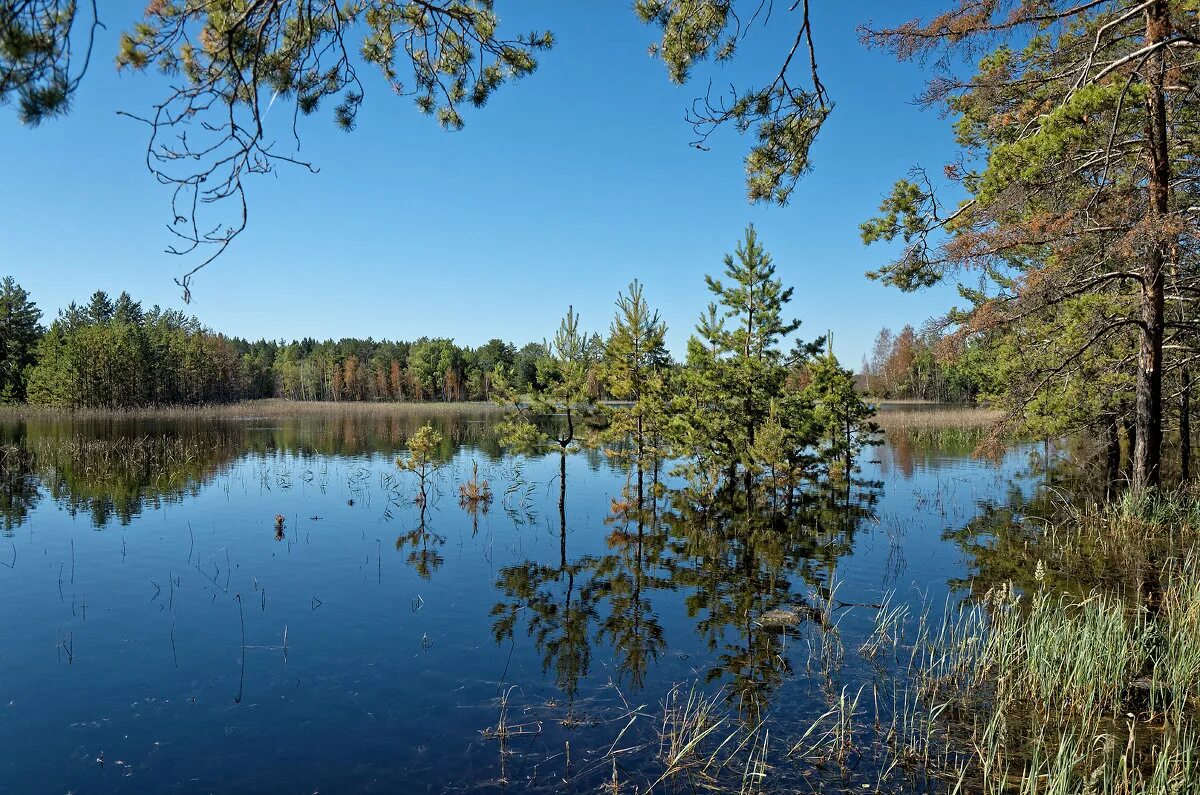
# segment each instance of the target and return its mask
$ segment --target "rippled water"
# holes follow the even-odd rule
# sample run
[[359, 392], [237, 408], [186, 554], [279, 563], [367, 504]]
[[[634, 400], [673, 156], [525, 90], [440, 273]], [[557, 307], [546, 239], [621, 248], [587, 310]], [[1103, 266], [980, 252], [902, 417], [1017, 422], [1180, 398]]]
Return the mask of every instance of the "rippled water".
[[[1034, 490], [1041, 478], [1041, 446], [1014, 449], [998, 464], [975, 460], [960, 435], [894, 438], [874, 450], [851, 497], [813, 499], [792, 523], [758, 523], [701, 512], [684, 500], [664, 497], [641, 524], [613, 511], [627, 477], [594, 451], [569, 456], [563, 519], [559, 513], [558, 458], [505, 457], [492, 436], [493, 412], [436, 413], [429, 418], [446, 432], [443, 467], [424, 511], [414, 500], [416, 481], [393, 463], [410, 433], [427, 418], [409, 411], [397, 414], [154, 422], [48, 421], [1, 425], [0, 540], [0, 788], [4, 792], [391, 792], [517, 789], [593, 791], [611, 776], [613, 748], [633, 748], [618, 760], [630, 777], [653, 763], [654, 714], [673, 685], [723, 692], [733, 711], [756, 709], [782, 738], [824, 712], [830, 674], [810, 667], [818, 623], [781, 630], [759, 620], [780, 606], [822, 606], [849, 650], [832, 684], [865, 681], [872, 663], [852, 653], [869, 631], [880, 601], [939, 604], [974, 571], [963, 539], [981, 543], [971, 524], [991, 505]], [[473, 461], [496, 495], [488, 511], [460, 507], [457, 485], [470, 477]], [[502, 717], [511, 730], [504, 744], [491, 731]]]

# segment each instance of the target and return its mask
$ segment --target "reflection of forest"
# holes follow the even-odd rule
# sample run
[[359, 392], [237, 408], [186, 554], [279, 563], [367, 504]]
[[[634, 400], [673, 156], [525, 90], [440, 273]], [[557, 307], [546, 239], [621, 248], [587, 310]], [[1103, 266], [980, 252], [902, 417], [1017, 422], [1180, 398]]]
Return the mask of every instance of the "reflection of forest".
[[119, 436], [105, 438], [69, 433], [62, 428], [5, 429], [0, 455], [0, 482], [4, 483], [0, 503], [6, 530], [21, 524], [44, 494], [72, 514], [88, 514], [96, 527], [103, 527], [114, 519], [125, 525], [145, 508], [180, 501], [199, 492], [203, 485], [235, 462], [241, 450], [232, 434], [218, 427], [183, 435]]
[[16, 526], [21, 525], [38, 502], [40, 495], [37, 478], [33, 474], [32, 455], [21, 445], [12, 443], [5, 429], [0, 428], [0, 513], [3, 517], [3, 530], [8, 533]]
[[[943, 537], [963, 550], [967, 571], [962, 577], [949, 580], [950, 586], [979, 597], [998, 585], [1010, 583], [1028, 593], [1051, 584], [1057, 590], [1085, 595], [1101, 572], [1108, 569], [1108, 561], [1102, 561], [1110, 546], [1103, 534], [1092, 537], [1080, 532], [1068, 550], [1080, 559], [1071, 561], [1065, 544], [1052, 532], [1057, 520], [1084, 507], [1098, 504], [1108, 488], [1105, 464], [1091, 440], [1075, 439], [1031, 446], [1022, 465], [1012, 472], [1013, 479], [1003, 497], [977, 505], [977, 514], [963, 526], [944, 529]], [[1043, 481], [1051, 487], [1026, 491], [1016, 484], [1020, 481]]]
[[409, 411], [392, 415], [337, 413], [326, 415], [303, 415], [281, 419], [250, 420], [244, 423], [247, 450], [263, 453], [281, 451], [303, 457], [313, 455], [357, 457], [380, 453], [392, 455], [404, 448], [408, 440], [425, 424], [431, 424], [442, 436], [438, 457], [449, 458], [461, 447], [471, 447], [494, 462], [503, 456], [494, 428], [497, 416], [494, 412], [461, 410], [453, 412], [439, 412], [427, 415]]
[[911, 478], [917, 470], [936, 470], [948, 465], [955, 465], [964, 458], [970, 458], [978, 447], [987, 437], [987, 429], [935, 428], [903, 429], [886, 432], [886, 444], [880, 448], [879, 463], [881, 477], [887, 478], [895, 474], [906, 479]]
[[303, 458], [316, 455], [361, 456], [399, 451], [420, 427], [430, 421], [444, 434], [439, 457], [448, 458], [466, 444], [494, 461], [502, 455], [493, 430], [495, 414], [462, 411], [423, 416], [411, 412], [394, 415], [307, 415], [282, 419], [195, 420], [144, 420], [113, 417], [64, 418], [0, 425], [0, 511], [6, 531], [23, 523], [41, 498], [46, 495], [72, 514], [90, 514], [97, 528], [115, 520], [124, 525], [144, 509], [180, 501], [199, 492], [204, 485], [246, 455], [264, 456], [284, 453]]

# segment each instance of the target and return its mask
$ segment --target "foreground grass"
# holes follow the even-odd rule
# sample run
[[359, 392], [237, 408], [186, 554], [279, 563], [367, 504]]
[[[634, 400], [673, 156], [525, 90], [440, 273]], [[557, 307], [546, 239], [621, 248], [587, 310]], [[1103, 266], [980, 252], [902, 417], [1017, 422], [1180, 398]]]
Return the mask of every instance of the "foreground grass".
[[907, 664], [900, 668], [892, 686], [911, 697], [891, 720], [883, 769], [942, 782], [946, 791], [968, 793], [1070, 793], [1159, 794], [1200, 792], [1200, 750], [1196, 721], [1200, 692], [1200, 498], [1183, 493], [1152, 500], [1126, 500], [1117, 504], [1069, 511], [1050, 524], [1037, 524], [1025, 565], [1034, 575], [1024, 588], [998, 584], [961, 610], [948, 610], [938, 623], [922, 618]]

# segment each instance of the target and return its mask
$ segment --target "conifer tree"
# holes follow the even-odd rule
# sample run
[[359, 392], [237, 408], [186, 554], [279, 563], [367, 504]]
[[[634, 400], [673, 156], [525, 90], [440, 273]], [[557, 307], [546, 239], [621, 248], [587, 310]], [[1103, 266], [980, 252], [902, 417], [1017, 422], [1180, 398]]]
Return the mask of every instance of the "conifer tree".
[[92, 295], [84, 312], [88, 322], [95, 324], [106, 323], [112, 319], [115, 309], [114, 305], [107, 293], [101, 290], [97, 290]]
[[426, 498], [426, 490], [428, 479], [434, 475], [441, 466], [437, 458], [437, 453], [444, 437], [430, 424], [426, 422], [408, 442], [409, 454], [396, 460], [397, 467], [417, 476], [419, 484], [419, 495], [417, 501], [423, 503]]
[[84, 16], [77, 0], [3, 0], [0, 4], [0, 105], [7, 104], [15, 98], [20, 121], [33, 127], [49, 118], [65, 113], [69, 108], [72, 95], [78, 86], [91, 53], [92, 37], [100, 21], [93, 16], [89, 20], [92, 29], [85, 31], [79, 23]]
[[[638, 500], [642, 500], [645, 471], [651, 470], [656, 485], [658, 467], [665, 454], [663, 443], [666, 431], [670, 358], [665, 345], [666, 326], [656, 311], [652, 311], [644, 297], [642, 284], [635, 279], [628, 287], [628, 295], [620, 293], [616, 302], [617, 309], [604, 352], [604, 384], [612, 398], [629, 404], [607, 409], [611, 424], [607, 432], [609, 457], [632, 463], [636, 471]], [[633, 445], [626, 453], [626, 443]]]
[[879, 426], [872, 421], [875, 411], [856, 390], [854, 375], [851, 371], [842, 367], [830, 348], [824, 355], [816, 357], [805, 369], [810, 382], [806, 389], [814, 407], [814, 418], [821, 431], [817, 445], [820, 462], [833, 479], [840, 479], [848, 486], [858, 468], [857, 461], [863, 448], [878, 443]]
[[701, 464], [720, 465], [731, 480], [740, 468], [745, 488], [749, 492], [756, 468], [754, 449], [758, 431], [770, 416], [772, 400], [781, 394], [788, 374], [781, 343], [799, 328], [799, 321], [784, 319], [783, 312], [794, 291], [777, 278], [774, 265], [751, 224], [733, 254], [724, 256], [725, 281], [706, 276], [706, 284], [717, 300], [701, 318], [696, 335], [690, 340], [682, 401], [686, 404], [686, 420], [681, 429], [687, 447], [701, 459]]
[[28, 372], [35, 362], [35, 353], [41, 333], [39, 322], [41, 313], [24, 289], [9, 275], [0, 282], [0, 403], [17, 403], [25, 401]]
[[[192, 276], [225, 249], [247, 224], [244, 178], [290, 163], [316, 170], [279, 144], [267, 112], [277, 101], [290, 103], [289, 132], [296, 133], [298, 117], [317, 113], [333, 102], [332, 118], [341, 130], [354, 130], [365, 93], [358, 69], [375, 67], [398, 94], [414, 98], [417, 109], [452, 131], [464, 126], [467, 106], [483, 107], [503, 85], [531, 75], [556, 40], [549, 30], [509, 33], [491, 0], [336, 3], [332, 0], [255, 0], [251, 2], [162, 0], [147, 5], [141, 20], [124, 30], [116, 60], [119, 69], [158, 70], [178, 76], [168, 93], [148, 111], [130, 109], [127, 115], [145, 124], [149, 134], [146, 161], [158, 181], [174, 186], [171, 231], [183, 242], [167, 251], [200, 257], [197, 265], [179, 280], [187, 299]], [[747, 192], [751, 200], [784, 203], [810, 166], [810, 150], [834, 105], [819, 76], [808, 0], [798, 0], [785, 11], [764, 14], [759, 0], [636, 0], [634, 10], [641, 21], [661, 31], [650, 51], [665, 63], [670, 81], [685, 84], [705, 61], [720, 63], [733, 59], [756, 30], [774, 48], [774, 62], [747, 86], [718, 99], [709, 93], [693, 102], [686, 116], [700, 148], [722, 126], [755, 136], [745, 161]], [[22, 119], [30, 124], [66, 111], [91, 54], [92, 33], [101, 24], [92, 12], [90, 32], [79, 23], [78, 3], [61, 0], [0, 0], [0, 104], [16, 95]], [[198, 218], [198, 212], [228, 208], [218, 219]], [[778, 27], [786, 31], [783, 45], [771, 42]]]
[[[873, 275], [908, 291], [938, 282], [965, 268], [977, 272], [985, 282], [961, 287], [970, 309], [950, 316], [978, 333], [1032, 321], [1068, 331], [1037, 343], [1041, 354], [1028, 360], [1036, 368], [1016, 380], [1011, 417], [1056, 380], [1079, 374], [1097, 348], [1122, 349], [1130, 339], [1136, 346], [1132, 410], [1136, 438], [1132, 486], [1139, 491], [1156, 487], [1160, 478], [1166, 338], [1185, 364], [1196, 352], [1195, 323], [1166, 318], [1167, 292], [1184, 308], [1200, 293], [1195, 270], [1184, 270], [1193, 259], [1200, 168], [1195, 157], [1196, 93], [1189, 88], [1200, 75], [1195, 49], [1200, 33], [1195, 3], [1188, 0], [990, 3], [958, 0], [943, 14], [888, 29], [863, 31], [866, 39], [908, 60], [934, 56], [939, 70], [923, 98], [957, 116], [956, 131], [962, 152], [944, 171], [966, 200], [948, 211], [926, 174], [898, 181], [875, 218], [862, 226], [865, 241], [903, 239], [903, 252]], [[975, 75], [963, 76], [954, 72], [965, 56], [974, 64], [982, 51]], [[1077, 346], [1056, 349], [1052, 342], [1066, 335], [1076, 338]], [[1095, 325], [1071, 329], [1080, 317]]]

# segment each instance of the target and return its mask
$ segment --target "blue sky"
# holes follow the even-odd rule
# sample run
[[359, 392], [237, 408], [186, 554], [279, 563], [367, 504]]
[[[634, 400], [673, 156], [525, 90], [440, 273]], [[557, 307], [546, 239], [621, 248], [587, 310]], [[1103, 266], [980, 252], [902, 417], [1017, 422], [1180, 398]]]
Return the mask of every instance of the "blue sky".
[[804, 321], [800, 337], [832, 331], [842, 362], [856, 367], [880, 327], [919, 323], [955, 303], [949, 286], [910, 295], [868, 281], [863, 273], [887, 257], [886, 249], [861, 246], [857, 225], [874, 212], [883, 193], [915, 163], [937, 170], [953, 153], [949, 121], [911, 104], [925, 77], [919, 67], [861, 47], [854, 29], [862, 21], [896, 22], [929, 9], [930, 2], [814, 2], [818, 62], [837, 107], [813, 152], [815, 169], [799, 185], [786, 208], [748, 204], [742, 163], [749, 142], [730, 131], [716, 137], [710, 152], [693, 150], [682, 112], [710, 76], [717, 87], [776, 70], [794, 29], [793, 16], [778, 6], [770, 28], [753, 33], [735, 64], [698, 69], [694, 85], [674, 87], [646, 50], [655, 33], [638, 22], [627, 1], [499, 0], [497, 10], [509, 31], [551, 28], [558, 42], [533, 76], [502, 88], [485, 109], [466, 111], [466, 130], [446, 133], [364, 67], [367, 97], [354, 133], [340, 132], [332, 122], [332, 105], [301, 121], [302, 154], [321, 169], [316, 175], [290, 168], [249, 182], [250, 227], [225, 254], [197, 276], [192, 304], [185, 308], [173, 279], [187, 268], [166, 253], [169, 194], [145, 171], [145, 129], [115, 111], [143, 109], [164, 94], [163, 77], [117, 73], [111, 66], [118, 31], [136, 17], [139, 3], [108, 4], [95, 58], [70, 116], [32, 129], [21, 127], [10, 109], [0, 109], [0, 151], [5, 152], [0, 273], [16, 276], [51, 318], [58, 308], [97, 289], [130, 292], [145, 303], [184, 308], [218, 331], [251, 338], [447, 336], [472, 346], [496, 335], [520, 343], [550, 336], [570, 304], [588, 329], [607, 330], [616, 293], [637, 276], [670, 327], [669, 344], [681, 356], [698, 314], [709, 300], [702, 275], [717, 272], [749, 222], [754, 222], [784, 281], [796, 288], [791, 312]]

